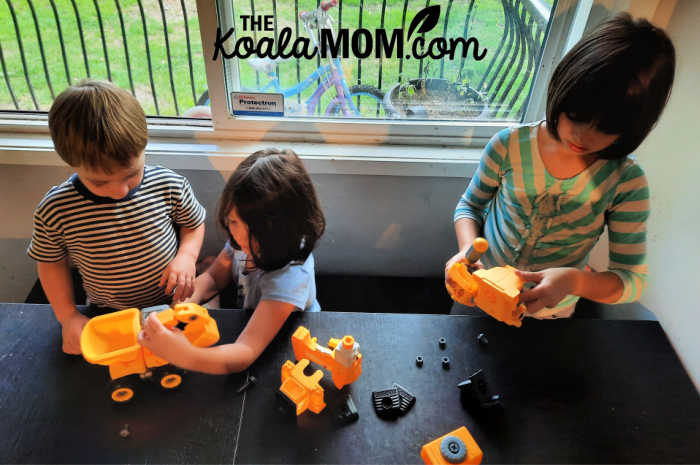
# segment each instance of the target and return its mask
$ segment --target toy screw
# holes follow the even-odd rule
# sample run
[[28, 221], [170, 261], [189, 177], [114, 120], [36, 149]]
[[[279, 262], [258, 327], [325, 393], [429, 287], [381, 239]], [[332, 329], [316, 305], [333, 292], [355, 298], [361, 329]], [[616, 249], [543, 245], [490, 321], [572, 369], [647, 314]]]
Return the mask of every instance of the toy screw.
[[469, 265], [476, 263], [480, 258], [482, 254], [488, 250], [488, 242], [485, 238], [477, 237], [469, 248], [465, 254], [465, 258]]
[[250, 387], [255, 384], [257, 380], [254, 376], [250, 375], [249, 374], [246, 379], [242, 386], [239, 387], [236, 392], [241, 393], [246, 390]]

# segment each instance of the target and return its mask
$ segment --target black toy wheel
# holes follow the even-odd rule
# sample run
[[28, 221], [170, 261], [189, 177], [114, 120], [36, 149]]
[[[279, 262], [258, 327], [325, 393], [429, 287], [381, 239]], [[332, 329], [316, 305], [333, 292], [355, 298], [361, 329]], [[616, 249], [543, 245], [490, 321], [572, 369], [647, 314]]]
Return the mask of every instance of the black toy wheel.
[[131, 380], [120, 378], [121, 379], [113, 380], [110, 384], [109, 392], [112, 401], [118, 404], [123, 404], [128, 402], [132, 400], [135, 392], [133, 382], [132, 384]]
[[154, 378], [162, 389], [167, 390], [177, 389], [181, 384], [183, 380], [184, 371], [173, 366], [165, 366], [153, 372]]
[[450, 463], [461, 463], [466, 458], [467, 452], [466, 446], [462, 440], [455, 436], [447, 436], [441, 441], [440, 448], [440, 452], [445, 460]]

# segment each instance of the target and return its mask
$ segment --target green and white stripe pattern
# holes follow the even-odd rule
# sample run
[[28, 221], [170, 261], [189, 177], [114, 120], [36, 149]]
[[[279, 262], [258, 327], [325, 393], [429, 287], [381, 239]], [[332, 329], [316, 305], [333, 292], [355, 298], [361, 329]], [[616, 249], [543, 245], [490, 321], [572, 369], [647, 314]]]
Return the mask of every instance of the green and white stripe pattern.
[[[490, 248], [481, 260], [486, 267], [510, 265], [520, 269], [536, 271], [554, 267], [585, 267], [590, 252], [607, 224], [609, 237], [609, 271], [616, 273], [624, 283], [624, 291], [617, 303], [631, 302], [639, 298], [647, 283], [646, 246], [646, 221], [649, 215], [649, 192], [646, 178], [640, 166], [630, 157], [618, 160], [597, 160], [575, 177], [559, 180], [547, 172], [538, 151], [537, 130], [539, 123], [501, 130], [489, 142], [481, 158], [480, 165], [456, 207], [454, 219], [471, 218], [481, 226]], [[555, 309], [571, 308], [578, 298], [568, 295]]]

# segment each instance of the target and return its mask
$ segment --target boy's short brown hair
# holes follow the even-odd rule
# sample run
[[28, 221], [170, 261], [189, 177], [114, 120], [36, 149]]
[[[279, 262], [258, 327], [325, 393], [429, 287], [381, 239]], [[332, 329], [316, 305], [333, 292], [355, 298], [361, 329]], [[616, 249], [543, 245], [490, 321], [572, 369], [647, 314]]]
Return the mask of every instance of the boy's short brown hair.
[[98, 169], [108, 173], [116, 166], [128, 166], [133, 159], [141, 154], [147, 144], [147, 125], [144, 111], [133, 95], [109, 82], [87, 79], [69, 87], [56, 97], [49, 112], [49, 127], [56, 151], [67, 164], [73, 167], [84, 166], [90, 169]]

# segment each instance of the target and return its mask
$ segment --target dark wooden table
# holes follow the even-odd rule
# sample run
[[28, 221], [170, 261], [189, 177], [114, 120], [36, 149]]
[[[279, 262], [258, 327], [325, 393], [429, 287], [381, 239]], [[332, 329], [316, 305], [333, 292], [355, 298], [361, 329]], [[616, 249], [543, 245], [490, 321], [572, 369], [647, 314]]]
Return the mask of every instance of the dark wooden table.
[[[178, 391], [166, 394], [144, 381], [130, 405], [113, 406], [107, 397], [108, 368], [89, 364], [81, 358], [60, 353], [60, 329], [47, 305], [1, 304], [0, 319], [0, 463], [422, 463], [419, 454], [421, 445], [464, 424], [484, 451], [484, 463], [700, 463], [700, 399], [657, 321], [622, 321], [583, 319], [547, 321], [526, 320], [522, 328], [513, 328], [488, 318], [463, 316], [344, 313], [295, 314], [250, 371], [259, 381], [243, 394], [236, 394], [244, 375], [214, 376], [189, 373]], [[363, 357], [363, 375], [353, 384], [338, 392], [326, 371], [322, 380], [327, 408], [318, 415], [307, 412], [296, 418], [279, 400], [280, 368], [285, 360], [294, 358], [289, 337], [301, 323], [321, 342], [350, 333], [360, 344]], [[405, 415], [389, 421], [379, 418], [371, 407], [371, 392], [389, 388], [396, 381], [418, 397], [415, 406]], [[503, 406], [485, 411], [462, 405], [456, 384], [482, 368], [494, 392], [501, 395]], [[244, 326], [248, 315], [238, 311], [211, 311], [218, 322], [224, 342], [231, 342]], [[351, 393], [359, 412], [360, 420], [346, 425], [335, 421], [335, 412], [345, 394]], [[451, 359], [450, 370], [444, 370], [439, 360], [445, 355]], [[476, 336], [484, 332], [490, 344], [478, 345]], [[131, 435], [124, 440], [118, 433], [128, 423]], [[416, 366], [415, 357], [420, 354], [426, 359], [422, 368]], [[448, 339], [445, 350], [438, 347], [440, 336]]]

